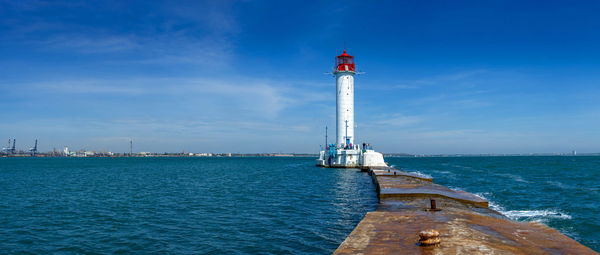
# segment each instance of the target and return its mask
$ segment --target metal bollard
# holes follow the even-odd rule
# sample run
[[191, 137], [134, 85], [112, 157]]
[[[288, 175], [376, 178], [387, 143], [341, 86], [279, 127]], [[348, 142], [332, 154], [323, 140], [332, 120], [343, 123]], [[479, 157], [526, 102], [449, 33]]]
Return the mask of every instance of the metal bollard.
[[430, 200], [430, 208], [425, 209], [425, 211], [441, 211], [441, 209], [437, 208], [436, 201], [437, 200], [431, 199]]
[[429, 229], [431, 230], [425, 230], [420, 232], [419, 235], [420, 239], [419, 240], [419, 245], [424, 246], [428, 246], [438, 244], [442, 241], [439, 237], [440, 236], [439, 232], [433, 229]]

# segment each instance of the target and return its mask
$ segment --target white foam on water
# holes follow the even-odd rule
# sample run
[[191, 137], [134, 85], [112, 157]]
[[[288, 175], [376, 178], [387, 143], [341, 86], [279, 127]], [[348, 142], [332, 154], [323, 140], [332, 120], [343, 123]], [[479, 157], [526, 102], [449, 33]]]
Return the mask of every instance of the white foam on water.
[[485, 197], [491, 195], [490, 193], [476, 193], [475, 195], [482, 198], [488, 200], [490, 208], [501, 213], [506, 216], [512, 220], [519, 221], [523, 221], [544, 222], [550, 219], [563, 219], [568, 220], [573, 217], [558, 210], [551, 209], [539, 210], [507, 210], [502, 206]]
[[560, 212], [556, 210], [550, 210], [511, 210], [502, 212], [503, 214], [512, 219], [519, 220], [544, 221], [544, 219], [554, 218], [563, 219], [571, 219], [572, 217], [565, 213]]
[[436, 174], [443, 175], [445, 179], [446, 178], [455, 180], [457, 179], [456, 174], [453, 173], [449, 171], [441, 170], [432, 170], [432, 172]]
[[495, 174], [493, 175], [504, 177], [506, 177], [513, 180], [514, 181], [525, 183], [530, 183], [530, 181], [528, 181], [522, 178], [521, 176], [513, 174], [507, 173], [503, 173], [501, 174]]
[[466, 191], [460, 188], [452, 186], [449, 186], [447, 187], [453, 190], [466, 192]]
[[408, 173], [410, 173], [418, 175], [425, 178], [433, 178], [432, 176], [421, 172], [416, 170], [408, 169], [401, 169], [396, 167], [396, 165], [390, 165], [391, 168], [394, 168], [399, 169]]
[[421, 176], [421, 177], [430, 178], [434, 178], [430, 175], [426, 174], [419, 171], [412, 171], [412, 169], [409, 173], [415, 174]]
[[472, 167], [459, 165], [450, 165], [453, 167], [465, 169], [474, 169]]
[[568, 185], [566, 185], [558, 181], [547, 181], [545, 182], [551, 185], [555, 186], [562, 189], [571, 189], [572, 187]]

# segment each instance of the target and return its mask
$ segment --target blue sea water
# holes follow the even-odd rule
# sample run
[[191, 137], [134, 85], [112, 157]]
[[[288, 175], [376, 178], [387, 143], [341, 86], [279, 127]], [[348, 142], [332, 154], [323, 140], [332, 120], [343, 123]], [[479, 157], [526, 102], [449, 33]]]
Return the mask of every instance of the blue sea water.
[[0, 254], [22, 254], [28, 252], [40, 254], [57, 253], [104, 254], [108, 253], [137, 254], [327, 254], [335, 250], [367, 212], [375, 209], [377, 201], [371, 178], [363, 173], [338, 169], [323, 169], [315, 167], [313, 158], [0, 158]]
[[[313, 166], [314, 158], [0, 158], [0, 254], [38, 253], [97, 254], [113, 253], [130, 254], [168, 253], [185, 254], [329, 254], [340, 244], [367, 212], [375, 210], [377, 201], [374, 187], [368, 175], [355, 170], [318, 168]], [[600, 157], [457, 157], [453, 158], [388, 158], [387, 161], [405, 170], [431, 175], [437, 183], [479, 194], [492, 201], [492, 207], [519, 221], [541, 221], [596, 250], [600, 250]]]
[[386, 158], [390, 164], [408, 171], [418, 172], [432, 176], [436, 183], [477, 194], [488, 199], [492, 208], [517, 221], [537, 221], [557, 229], [563, 233], [596, 251], [600, 251], [600, 157], [594, 156], [536, 156], [526, 157], [443, 157], [421, 158]]

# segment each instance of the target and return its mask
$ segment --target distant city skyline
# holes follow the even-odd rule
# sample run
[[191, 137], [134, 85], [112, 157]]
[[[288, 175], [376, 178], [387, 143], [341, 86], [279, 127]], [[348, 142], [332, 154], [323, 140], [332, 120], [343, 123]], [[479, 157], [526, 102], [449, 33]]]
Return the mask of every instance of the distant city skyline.
[[487, 2], [477, 1], [450, 2], [348, 1], [340, 2], [236, 1], [133, 2], [79, 1], [0, 1], [0, 148], [5, 147], [9, 138], [17, 140], [17, 148], [28, 150], [37, 138], [39, 152], [65, 148], [129, 153], [132, 138], [134, 152], [259, 153], [277, 152], [317, 153], [324, 140], [325, 126], [329, 126], [329, 137], [335, 137], [335, 79], [325, 73], [332, 70], [334, 57], [344, 49], [356, 57], [357, 68], [366, 73], [356, 77], [356, 142], [369, 142], [379, 151], [386, 153], [437, 154], [589, 153], [600, 152], [600, 40], [599, 2], [579, 1], [575, 3], [520, 1]]

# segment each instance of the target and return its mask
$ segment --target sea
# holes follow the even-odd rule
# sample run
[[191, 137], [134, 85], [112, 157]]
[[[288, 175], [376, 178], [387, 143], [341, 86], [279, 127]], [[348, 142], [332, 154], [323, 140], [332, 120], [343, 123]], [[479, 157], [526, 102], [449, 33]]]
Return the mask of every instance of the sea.
[[[374, 185], [367, 174], [354, 169], [335, 169], [314, 167], [314, 158], [289, 157], [119, 158], [0, 158], [0, 254], [307, 254], [329, 254], [335, 250], [367, 212], [376, 210], [377, 200]], [[476, 194], [490, 200], [492, 208], [517, 221], [536, 221], [549, 225], [596, 251], [600, 251], [600, 157], [574, 156], [523, 157], [449, 157], [385, 158], [389, 163], [400, 169], [432, 176], [437, 183]]]

